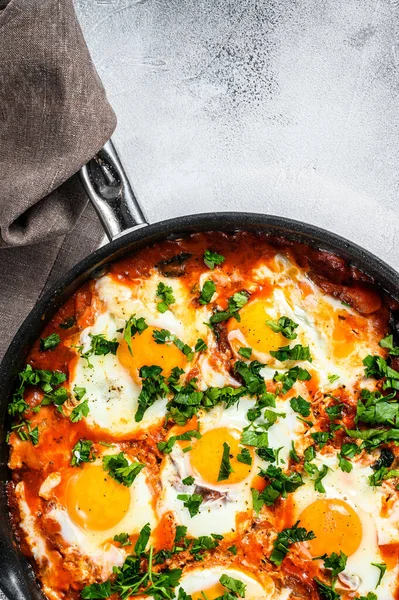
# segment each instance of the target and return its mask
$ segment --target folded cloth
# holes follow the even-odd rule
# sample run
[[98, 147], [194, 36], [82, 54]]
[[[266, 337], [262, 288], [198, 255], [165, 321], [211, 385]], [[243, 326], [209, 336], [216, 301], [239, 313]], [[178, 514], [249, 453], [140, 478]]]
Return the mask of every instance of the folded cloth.
[[[0, 0], [0, 271], [0, 314], [4, 329], [0, 338], [0, 357], [24, 317], [42, 292], [58, 258], [67, 256], [66, 263], [68, 267], [96, 247], [102, 233], [76, 173], [109, 139], [116, 125], [116, 117], [106, 98], [105, 91], [93, 65], [74, 11], [72, 0]], [[89, 231], [75, 231], [76, 244], [64, 238], [74, 227], [85, 210], [87, 215], [83, 222]], [[55, 269], [58, 274], [63, 272], [63, 265], [58, 263]]]

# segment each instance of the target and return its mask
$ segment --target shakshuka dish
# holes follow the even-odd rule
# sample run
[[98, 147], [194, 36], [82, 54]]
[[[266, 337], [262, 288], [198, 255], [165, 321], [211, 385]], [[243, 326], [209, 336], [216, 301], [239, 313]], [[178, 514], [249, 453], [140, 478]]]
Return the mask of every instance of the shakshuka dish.
[[399, 353], [391, 319], [399, 305], [375, 285], [371, 278], [336, 255], [285, 239], [247, 232], [225, 233], [211, 232], [166, 241], [131, 254], [97, 273], [66, 302], [45, 328], [29, 354], [8, 409], [11, 421], [8, 497], [13, 528], [22, 552], [30, 558], [45, 595], [49, 600], [153, 598], [157, 600], [300, 600], [390, 600], [399, 597]]

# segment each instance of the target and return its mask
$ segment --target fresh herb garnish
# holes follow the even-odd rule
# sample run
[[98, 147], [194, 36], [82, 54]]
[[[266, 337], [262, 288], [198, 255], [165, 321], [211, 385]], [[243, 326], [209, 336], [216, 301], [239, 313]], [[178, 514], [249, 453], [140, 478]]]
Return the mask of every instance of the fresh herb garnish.
[[225, 441], [223, 444], [223, 451], [221, 463], [218, 476], [217, 481], [223, 481], [228, 479], [233, 470], [231, 466], [230, 459], [230, 447]]
[[203, 340], [200, 338], [199, 338], [196, 343], [194, 350], [194, 351], [199, 353], [202, 352], [206, 351], [208, 347], [204, 340]]
[[332, 375], [328, 375], [328, 379], [331, 384], [335, 382], [340, 379], [340, 376], [336, 374], [330, 374]]
[[210, 322], [211, 326], [234, 317], [237, 321], [241, 321], [240, 320], [239, 310], [247, 303], [249, 298], [249, 294], [245, 291], [236, 292], [236, 293], [228, 299], [228, 307], [226, 311], [218, 311], [213, 314], [210, 318]]
[[103, 458], [103, 469], [108, 472], [111, 477], [121, 484], [127, 487], [131, 486], [137, 476], [144, 467], [145, 465], [138, 462], [129, 463], [123, 453], [123, 452], [113, 455], [105, 455]]
[[46, 351], [51, 350], [57, 347], [61, 341], [60, 337], [57, 333], [53, 333], [51, 334], [45, 338], [41, 338], [40, 341], [40, 350], [42, 351]]
[[250, 359], [252, 352], [252, 348], [248, 347], [241, 347], [240, 349], [239, 347], [238, 354], [239, 354], [245, 358], [248, 359]]
[[315, 583], [316, 583], [319, 595], [321, 599], [322, 600], [341, 600], [341, 596], [330, 586], [324, 583], [316, 578], [314, 578]]
[[276, 351], [270, 351], [270, 355], [282, 362], [289, 360], [293, 361], [306, 360], [312, 363], [312, 359], [309, 348], [298, 344], [292, 347], [288, 346], [281, 347]]
[[393, 339], [393, 335], [391, 334], [381, 340], [380, 339], [379, 345], [384, 348], [388, 349], [388, 351], [391, 356], [399, 356], [399, 348], [398, 346], [394, 346]]
[[83, 417], [87, 417], [89, 413], [90, 410], [88, 404], [88, 399], [86, 399], [75, 407], [72, 411], [70, 415], [70, 421], [74, 423], [80, 421]]
[[119, 543], [121, 547], [129, 546], [132, 545], [131, 541], [130, 541], [128, 533], [121, 533], [114, 536], [113, 540]]
[[90, 361], [90, 357], [94, 355], [98, 356], [110, 354], [116, 355], [116, 353], [119, 343], [117, 340], [107, 340], [104, 334], [99, 334], [95, 335], [90, 333], [89, 336], [91, 339], [91, 343], [90, 347], [86, 352], [82, 353], [82, 347], [77, 347], [80, 353], [82, 358], [86, 359], [88, 368], [94, 368]]
[[202, 436], [198, 430], [190, 430], [176, 436], [172, 436], [166, 441], [157, 443], [157, 446], [160, 452], [167, 454], [171, 453], [176, 441], [188, 441], [194, 438], [198, 439]]
[[176, 347], [186, 356], [188, 360], [192, 360], [194, 354], [191, 348], [186, 344], [179, 339], [176, 335], [165, 329], [155, 330], [154, 329], [153, 336], [154, 339], [157, 344], [164, 344], [168, 343], [173, 342]]
[[168, 386], [165, 382], [165, 377], [161, 375], [162, 369], [161, 367], [154, 365], [152, 366], [145, 366], [141, 367], [139, 374], [142, 379], [142, 389], [138, 398], [138, 408], [135, 415], [135, 421], [140, 422], [143, 418], [145, 412], [149, 407], [153, 405], [156, 400], [160, 398], [164, 398], [170, 391]]
[[242, 448], [241, 452], [237, 454], [236, 459], [240, 462], [248, 465], [252, 465], [252, 458], [251, 454], [247, 448]]
[[278, 333], [282, 333], [282, 335], [288, 339], [292, 340], [296, 338], [297, 336], [295, 329], [298, 328], [298, 324], [293, 321], [289, 318], [285, 316], [281, 316], [277, 322], [272, 320], [267, 320], [266, 323], [274, 332]]
[[131, 342], [132, 338], [137, 332], [140, 336], [144, 330], [148, 328], [148, 325], [143, 317], [137, 318], [133, 314], [126, 322], [124, 330], [124, 340], [126, 341], [130, 354], [132, 354], [132, 349]]
[[182, 483], [185, 485], [190, 486], [194, 484], [195, 482], [195, 481], [194, 477], [190, 476], [188, 476], [182, 480]]
[[214, 270], [215, 266], [223, 263], [225, 259], [225, 257], [215, 252], [211, 251], [207, 249], [204, 253], [203, 258], [204, 262], [209, 269]]
[[390, 388], [399, 390], [399, 372], [391, 368], [381, 356], [375, 355], [368, 355], [363, 359], [363, 363], [366, 368], [365, 371], [365, 376], [380, 379], [385, 378], [383, 385], [383, 390]]
[[299, 396], [297, 397], [293, 397], [290, 401], [290, 405], [293, 410], [298, 413], [304, 417], [308, 417], [310, 414], [311, 403], [307, 401], [303, 398], [303, 397]]
[[379, 569], [380, 572], [378, 581], [376, 585], [376, 589], [379, 586], [385, 573], [387, 569], [387, 565], [384, 563], [371, 563], [372, 566], [374, 566]]
[[159, 282], [157, 287], [157, 291], [156, 293], [158, 297], [162, 301], [157, 304], [157, 308], [159, 312], [164, 313], [168, 310], [171, 304], [175, 303], [175, 298], [173, 292], [173, 288], [164, 284], [163, 282]]
[[311, 380], [311, 375], [307, 370], [302, 368], [298, 366], [296, 366], [283, 373], [279, 373], [276, 371], [273, 378], [274, 381], [282, 383], [281, 392], [283, 394], [287, 393], [293, 386], [296, 380], [302, 381]]
[[195, 515], [199, 513], [200, 506], [203, 500], [202, 496], [195, 493], [191, 495], [185, 494], [179, 494], [177, 497], [178, 499], [183, 501], [184, 505], [189, 511], [190, 517], [194, 517]]
[[199, 299], [199, 303], [203, 305], [204, 305], [208, 304], [211, 300], [216, 290], [216, 286], [214, 282], [211, 280], [207, 280], [204, 284], [201, 291]]
[[235, 593], [238, 597], [245, 598], [246, 585], [244, 583], [225, 574], [220, 577], [219, 581], [223, 586], [231, 592]]
[[277, 538], [273, 544], [273, 550], [270, 557], [270, 561], [279, 567], [287, 554], [292, 544], [311, 540], [315, 538], [313, 531], [307, 532], [306, 528], [298, 527], [300, 521], [297, 521], [293, 527], [285, 529], [278, 533]]
[[95, 454], [93, 448], [93, 442], [89, 440], [84, 440], [80, 439], [75, 445], [72, 450], [72, 457], [70, 462], [71, 466], [79, 466], [83, 463], [92, 462], [95, 460]]

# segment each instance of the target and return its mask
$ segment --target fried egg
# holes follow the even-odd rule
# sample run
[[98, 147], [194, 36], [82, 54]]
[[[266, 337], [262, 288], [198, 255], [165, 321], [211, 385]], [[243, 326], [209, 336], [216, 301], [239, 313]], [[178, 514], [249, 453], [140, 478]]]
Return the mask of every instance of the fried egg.
[[262, 574], [262, 581], [259, 581], [254, 574], [250, 575], [243, 571], [237, 569], [225, 568], [216, 565], [209, 568], [196, 568], [183, 573], [179, 586], [176, 590], [176, 597], [181, 587], [188, 594], [192, 596], [192, 600], [204, 600], [204, 593], [207, 600], [214, 600], [224, 594], [227, 590], [219, 581], [223, 574], [239, 581], [245, 585], [245, 600], [268, 600], [277, 599], [275, 592], [275, 587], [272, 579], [266, 574]]
[[118, 546], [113, 540], [114, 536], [124, 532], [134, 537], [147, 522], [153, 529], [157, 522], [152, 506], [152, 494], [146, 482], [146, 468], [138, 474], [131, 486], [127, 487], [113, 479], [103, 467], [101, 458], [107, 454], [115, 454], [118, 448], [106, 451], [94, 461], [62, 472], [51, 473], [41, 485], [39, 495], [50, 502], [45, 518], [58, 526], [57, 536], [61, 545], [66, 545], [77, 550], [83, 556], [88, 557], [91, 562], [102, 567], [102, 576], [107, 577], [112, 571], [112, 566], [123, 564], [126, 554], [126, 549]]
[[[314, 484], [305, 476], [305, 484], [296, 490], [293, 495], [294, 511], [294, 521], [299, 520], [301, 526], [315, 534], [315, 539], [307, 543], [311, 556], [316, 557], [341, 551], [348, 556], [346, 568], [339, 578], [341, 583], [356, 591], [361, 595], [365, 595], [376, 588], [381, 571], [371, 563], [385, 563], [384, 553], [380, 549], [380, 545], [397, 543], [398, 511], [394, 511], [390, 518], [381, 517], [382, 501], [382, 490], [371, 487], [368, 483], [368, 477], [374, 472], [371, 468], [354, 461], [352, 470], [349, 474], [339, 469], [336, 455], [324, 456], [319, 455], [313, 462], [320, 469], [324, 463], [330, 468], [322, 482], [325, 489], [325, 494], [314, 491]], [[398, 566], [391, 565], [378, 587], [378, 598], [392, 598], [396, 579], [399, 571]]]
[[[173, 511], [178, 524], [185, 525], [188, 529], [188, 534], [193, 536], [228, 533], [236, 530], [236, 518], [239, 513], [251, 510], [251, 482], [256, 472], [256, 467], [261, 461], [252, 448], [248, 447], [252, 460], [252, 466], [238, 461], [237, 456], [244, 446], [240, 442], [241, 432], [249, 423], [246, 417], [247, 410], [255, 405], [253, 401], [243, 398], [237, 405], [224, 410], [219, 406], [199, 417], [201, 438], [176, 443], [170, 454], [165, 456], [161, 470], [162, 493], [159, 500], [158, 509], [160, 515], [168, 511]], [[178, 498], [180, 494], [202, 494], [203, 500], [199, 508], [199, 513], [191, 518], [188, 510]], [[233, 471], [228, 478], [218, 481], [223, 451], [223, 444], [229, 444], [230, 463]], [[195, 482], [187, 486], [182, 481], [188, 477], [193, 477]]]

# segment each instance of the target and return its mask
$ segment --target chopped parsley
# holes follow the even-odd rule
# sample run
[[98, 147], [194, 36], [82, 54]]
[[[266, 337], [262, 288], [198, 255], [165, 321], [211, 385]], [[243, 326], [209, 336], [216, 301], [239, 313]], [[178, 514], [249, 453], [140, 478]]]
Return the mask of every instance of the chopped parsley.
[[341, 550], [339, 554], [333, 552], [330, 556], [326, 555], [322, 557], [324, 561], [324, 567], [327, 569], [331, 569], [331, 576], [333, 580], [333, 585], [337, 578], [340, 573], [345, 570], [347, 562], [347, 557]]
[[75, 445], [72, 450], [72, 457], [70, 462], [71, 466], [79, 466], [83, 463], [92, 462], [95, 460], [95, 454], [93, 448], [93, 442], [89, 440], [84, 440], [80, 439]]
[[272, 506], [276, 500], [280, 497], [286, 498], [289, 493], [292, 493], [304, 484], [301, 475], [295, 471], [290, 473], [284, 473], [282, 469], [273, 465], [269, 465], [267, 469], [258, 471], [260, 476], [269, 481], [269, 485], [261, 492], [259, 492], [253, 488], [251, 489], [254, 509], [257, 514], [265, 503], [266, 506]]
[[80, 421], [83, 417], [87, 417], [89, 413], [88, 399], [86, 399], [75, 407], [72, 411], [70, 415], [70, 421], [74, 423]]
[[389, 425], [394, 426], [398, 420], [399, 416], [399, 403], [395, 400], [396, 392], [395, 392], [384, 397], [379, 391], [372, 392], [366, 389], [361, 389], [361, 396], [357, 403], [355, 421], [356, 425], [359, 421], [363, 423]]
[[248, 347], [242, 347], [238, 350], [238, 354], [239, 354], [242, 356], [247, 359], [250, 359], [252, 352], [252, 348]]
[[332, 384], [341, 378], [339, 377], [341, 376], [334, 374], [330, 374], [332, 375], [328, 375], [328, 379], [331, 384]]
[[196, 352], [202, 352], [206, 351], [208, 347], [206, 343], [200, 338], [199, 338], [196, 343], [194, 350]]
[[247, 303], [249, 298], [249, 294], [244, 290], [236, 293], [228, 299], [228, 307], [226, 311], [218, 311], [213, 314], [210, 319], [210, 323], [212, 326], [216, 324], [234, 317], [237, 321], [241, 321], [240, 320], [239, 310]]
[[186, 356], [188, 360], [192, 360], [194, 354], [191, 348], [186, 344], [179, 339], [176, 335], [165, 329], [155, 330], [154, 329], [153, 336], [154, 339], [157, 344], [164, 344], [168, 343], [173, 342], [176, 347]]
[[341, 600], [341, 596], [330, 586], [329, 585], [324, 583], [316, 578], [314, 578], [315, 583], [316, 583], [319, 595], [321, 599], [322, 600]]
[[45, 338], [41, 338], [40, 341], [40, 349], [41, 351], [45, 351], [52, 350], [58, 346], [61, 341], [60, 337], [57, 333], [53, 333], [51, 334]]
[[195, 481], [194, 477], [190, 476], [187, 477], [182, 480], [182, 482], [183, 484], [189, 486], [193, 485], [195, 482]]
[[171, 453], [176, 441], [189, 441], [193, 437], [198, 439], [202, 436], [198, 430], [190, 430], [176, 436], [171, 436], [167, 441], [159, 442], [157, 446], [160, 452], [167, 454]]
[[113, 540], [119, 543], [121, 547], [129, 546], [132, 545], [131, 541], [130, 541], [128, 533], [121, 533], [114, 536]]
[[380, 572], [378, 581], [376, 585], [376, 589], [379, 586], [384, 576], [387, 569], [387, 565], [384, 563], [371, 563], [371, 565], [377, 568]]
[[199, 513], [200, 507], [203, 500], [202, 496], [194, 493], [190, 495], [186, 494], [180, 494], [176, 497], [184, 503], [184, 507], [188, 509], [191, 518]]
[[233, 593], [237, 596], [241, 598], [245, 597], [246, 586], [244, 583], [225, 574], [220, 577], [219, 581], [226, 589]]
[[170, 391], [168, 386], [165, 382], [165, 377], [161, 375], [162, 369], [161, 367], [154, 365], [152, 366], [145, 366], [141, 367], [139, 374], [142, 379], [142, 389], [138, 398], [138, 408], [135, 415], [135, 421], [140, 422], [143, 418], [145, 412], [149, 407], [153, 405], [156, 400], [160, 398], [164, 398]]
[[379, 345], [383, 348], [387, 349], [388, 351], [391, 356], [399, 356], [399, 348], [398, 346], [394, 346], [393, 339], [393, 335], [391, 334], [381, 340], [380, 339]]
[[199, 299], [199, 303], [203, 305], [205, 305], [211, 302], [213, 296], [216, 290], [216, 286], [214, 282], [211, 280], [207, 280], [204, 284], [201, 291]]
[[115, 455], [107, 455], [103, 456], [103, 469], [108, 472], [111, 477], [121, 484], [127, 487], [131, 486], [137, 476], [144, 467], [145, 465], [138, 462], [129, 463], [123, 453], [123, 451]]
[[82, 347], [77, 347], [80, 353], [82, 358], [86, 359], [88, 368], [94, 368], [90, 361], [90, 357], [94, 355], [98, 356], [103, 355], [111, 354], [116, 355], [116, 353], [119, 343], [116, 339], [112, 340], [107, 340], [104, 334], [99, 334], [95, 335], [90, 333], [89, 336], [91, 339], [91, 344], [89, 350], [83, 353], [82, 351]]
[[132, 338], [137, 332], [140, 336], [144, 330], [148, 328], [148, 325], [143, 317], [137, 318], [133, 314], [126, 322], [124, 330], [124, 340], [126, 341], [130, 354], [132, 354], [132, 349], [131, 342]]
[[329, 431], [320, 431], [312, 433], [311, 432], [311, 436], [319, 447], [321, 449], [326, 445], [329, 440], [333, 438], [333, 433]]
[[156, 291], [157, 296], [162, 301], [157, 304], [157, 308], [159, 312], [164, 313], [168, 310], [171, 304], [175, 303], [175, 298], [173, 292], [173, 288], [164, 284], [163, 282], [159, 282], [157, 288], [157, 293]]
[[313, 531], [308, 532], [305, 528], [298, 527], [299, 521], [293, 526], [294, 527], [285, 529], [278, 533], [277, 538], [273, 544], [273, 550], [270, 557], [270, 561], [275, 565], [280, 566], [283, 560], [288, 553], [289, 549], [292, 544], [311, 540], [315, 538]]
[[240, 462], [248, 465], [252, 465], [252, 458], [251, 454], [247, 448], [242, 448], [241, 452], [237, 454], [236, 459]]
[[218, 476], [217, 481], [223, 481], [228, 479], [233, 470], [231, 466], [230, 459], [230, 447], [225, 441], [223, 444], [223, 451], [221, 463]]
[[210, 270], [214, 270], [214, 269], [216, 265], [220, 265], [225, 261], [225, 257], [215, 252], [211, 251], [207, 249], [204, 253], [203, 258], [205, 264]]
[[282, 382], [281, 393], [283, 394], [287, 393], [293, 386], [296, 380], [302, 381], [311, 380], [311, 375], [307, 370], [302, 368], [298, 366], [296, 366], [283, 373], [279, 373], [276, 371], [273, 378], [275, 382]]
[[390, 388], [399, 390], [399, 372], [391, 368], [381, 356], [375, 355], [368, 355], [363, 359], [363, 363], [366, 368], [365, 371], [365, 376], [377, 379], [385, 378], [383, 385], [383, 390]]
[[298, 336], [294, 330], [298, 328], [298, 324], [286, 316], [281, 316], [277, 322], [272, 320], [267, 320], [266, 323], [273, 331], [277, 333], [281, 333], [285, 338], [292, 340]]
[[303, 398], [303, 397], [299, 396], [297, 397], [293, 397], [290, 401], [290, 405], [293, 410], [298, 413], [304, 417], [308, 417], [310, 414], [311, 403], [307, 401]]
[[312, 363], [312, 359], [309, 348], [298, 344], [292, 347], [288, 346], [281, 347], [276, 351], [270, 351], [270, 355], [282, 362], [289, 360], [293, 361], [306, 360]]

